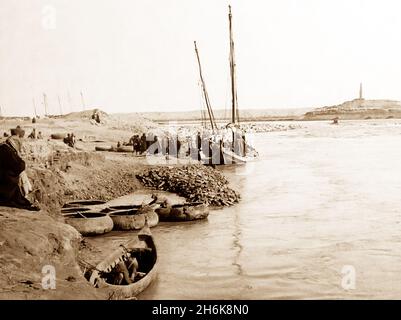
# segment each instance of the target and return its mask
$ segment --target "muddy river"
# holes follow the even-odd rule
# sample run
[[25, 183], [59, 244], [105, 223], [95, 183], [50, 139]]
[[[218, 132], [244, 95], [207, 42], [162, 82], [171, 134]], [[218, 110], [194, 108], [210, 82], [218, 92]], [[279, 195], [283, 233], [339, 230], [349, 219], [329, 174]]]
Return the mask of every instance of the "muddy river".
[[[240, 191], [242, 198], [241, 204], [212, 212], [206, 221], [177, 224], [173, 223], [163, 223], [152, 229], [157, 241], [160, 263], [158, 280], [141, 295], [139, 299], [279, 299], [283, 298], [306, 299], [347, 298], [401, 298], [401, 121], [394, 120], [372, 121], [343, 121], [337, 126], [324, 122], [305, 122], [302, 129], [254, 135], [254, 143], [260, 154], [260, 160], [245, 166], [221, 168], [235, 189]], [[129, 233], [112, 233], [107, 238], [117, 242], [129, 238]]]

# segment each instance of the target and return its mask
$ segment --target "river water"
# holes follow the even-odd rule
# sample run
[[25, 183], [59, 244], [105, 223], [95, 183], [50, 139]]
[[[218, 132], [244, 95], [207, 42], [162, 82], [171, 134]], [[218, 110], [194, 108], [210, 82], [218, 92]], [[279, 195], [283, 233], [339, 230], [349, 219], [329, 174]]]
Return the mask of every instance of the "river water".
[[254, 144], [261, 155], [259, 160], [246, 166], [221, 168], [233, 187], [242, 193], [242, 201], [236, 206], [211, 212], [207, 221], [176, 224], [163, 223], [152, 229], [158, 244], [160, 263], [158, 279], [138, 298], [143, 299], [278, 299], [401, 298], [401, 121], [385, 120], [381, 121], [343, 121], [337, 126], [324, 122], [308, 122], [300, 123], [304, 128], [290, 131], [258, 134], [254, 137]]

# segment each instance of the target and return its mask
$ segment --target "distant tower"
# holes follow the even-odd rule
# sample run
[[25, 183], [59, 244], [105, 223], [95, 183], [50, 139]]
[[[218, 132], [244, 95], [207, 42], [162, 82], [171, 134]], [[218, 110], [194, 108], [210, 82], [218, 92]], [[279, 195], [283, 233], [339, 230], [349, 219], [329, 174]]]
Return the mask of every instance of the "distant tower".
[[362, 83], [360, 83], [359, 98], [361, 100], [363, 100], [363, 88]]

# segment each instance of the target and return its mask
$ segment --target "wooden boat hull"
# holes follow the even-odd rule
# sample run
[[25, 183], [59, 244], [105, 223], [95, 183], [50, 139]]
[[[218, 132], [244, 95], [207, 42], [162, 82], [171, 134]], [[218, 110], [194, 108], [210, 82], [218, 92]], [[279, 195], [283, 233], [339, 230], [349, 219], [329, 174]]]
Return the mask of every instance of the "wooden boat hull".
[[117, 230], [125, 231], [132, 230], [139, 230], [145, 226], [146, 220], [145, 215], [137, 214], [137, 211], [133, 210], [129, 210], [131, 211], [116, 211], [111, 213], [110, 216], [113, 221], [114, 229]]
[[110, 147], [95, 146], [95, 151], [106, 151], [110, 152], [108, 151], [113, 151], [113, 147], [109, 146]]
[[220, 158], [206, 157], [202, 152], [201, 155], [201, 162], [206, 165], [223, 165], [240, 164], [244, 164], [253, 161], [255, 161], [257, 157], [253, 155], [247, 156], [241, 156], [232, 151], [228, 149], [223, 149], [222, 154], [222, 158]]
[[56, 133], [55, 134], [51, 134], [51, 139], [56, 140], [63, 140], [66, 136], [66, 134]]
[[[117, 299], [125, 299], [135, 297], [147, 288], [157, 277], [158, 265], [158, 260], [156, 246], [152, 235], [148, 226], [145, 226], [139, 233], [137, 237], [126, 244], [117, 249], [110, 255], [96, 266], [96, 268], [91, 275], [89, 281], [93, 286], [107, 290], [112, 298]], [[111, 272], [114, 267], [118, 262], [123, 261], [128, 254], [131, 256], [136, 251], [146, 249], [151, 250], [152, 260], [147, 268], [145, 276], [136, 282], [128, 285], [114, 285], [106, 282], [101, 276], [102, 271], [106, 273]], [[141, 261], [139, 261], [139, 268], [141, 268]]]
[[119, 147], [115, 150], [118, 152], [119, 152], [133, 153], [133, 147], [127, 146], [123, 146]]
[[203, 219], [207, 218], [209, 214], [209, 208], [205, 205], [200, 203], [198, 204], [182, 204], [174, 205], [169, 208], [161, 208], [155, 211], [159, 214], [160, 221], [180, 222], [185, 221], [191, 221]]
[[156, 214], [157, 212], [160, 221], [168, 221], [168, 216], [169, 218], [170, 214], [172, 208], [173, 207], [169, 206], [165, 208], [163, 207], [156, 209]]
[[256, 158], [257, 157], [251, 156], [241, 156], [237, 154], [230, 150], [225, 150], [227, 149], [223, 150], [224, 164], [244, 164], [248, 162], [254, 161]]
[[89, 213], [80, 213], [72, 214], [65, 216], [65, 222], [69, 224], [75, 228], [79, 232], [84, 236], [92, 236], [104, 234], [111, 231], [113, 228], [113, 221], [108, 215], [100, 213]]

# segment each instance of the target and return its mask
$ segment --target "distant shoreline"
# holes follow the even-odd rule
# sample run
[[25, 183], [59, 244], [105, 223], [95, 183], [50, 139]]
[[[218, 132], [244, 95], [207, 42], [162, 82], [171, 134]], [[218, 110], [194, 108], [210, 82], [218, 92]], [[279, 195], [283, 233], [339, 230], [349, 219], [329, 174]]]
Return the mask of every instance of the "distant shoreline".
[[[367, 113], [355, 114], [333, 113], [316, 115], [308, 117], [309, 116], [289, 117], [269, 117], [257, 118], [241, 119], [241, 122], [246, 123], [270, 122], [299, 121], [328, 121], [332, 120], [337, 117], [341, 120], [357, 120], [361, 121], [368, 120], [382, 120], [401, 119], [401, 111], [400, 113], [391, 115], [387, 114], [380, 115]], [[160, 125], [164, 125], [170, 123], [188, 123], [192, 124], [200, 123], [203, 119], [196, 119], [192, 118], [186, 119], [179, 119], [175, 120], [169, 119], [167, 120], [153, 119], [150, 117], [146, 118]], [[31, 121], [32, 117], [0, 117], [0, 121]], [[230, 121], [226, 119], [215, 119], [219, 123], [227, 123]], [[53, 119], [62, 118], [63, 116], [58, 115], [54, 116], [49, 116], [48, 119]]]

